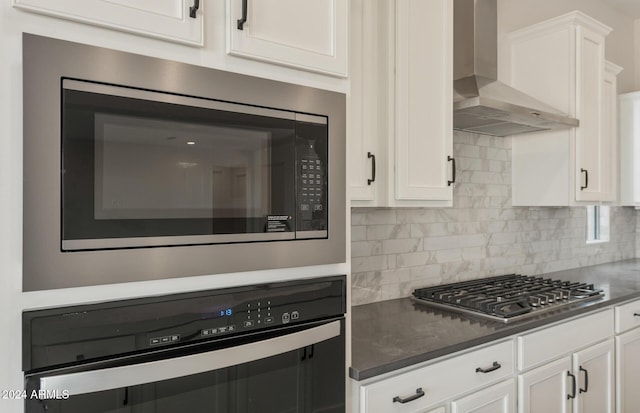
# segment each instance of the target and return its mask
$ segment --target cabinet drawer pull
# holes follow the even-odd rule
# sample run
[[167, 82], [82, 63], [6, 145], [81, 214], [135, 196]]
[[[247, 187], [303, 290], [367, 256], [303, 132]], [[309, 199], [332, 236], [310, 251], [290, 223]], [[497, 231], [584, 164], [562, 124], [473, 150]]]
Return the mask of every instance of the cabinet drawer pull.
[[247, 21], [247, 9], [248, 5], [247, 4], [247, 0], [242, 0], [242, 18], [237, 20], [237, 29], [240, 30], [244, 30], [244, 25]]
[[584, 390], [583, 388], [581, 388], [579, 389], [579, 393], [586, 393], [588, 390], [589, 384], [589, 380], [588, 371], [581, 366], [579, 368], [580, 372], [584, 372], [585, 380]]
[[572, 372], [567, 371], [568, 377], [569, 375], [572, 379], [572, 394], [568, 394], [567, 397], [567, 399], [575, 399], [576, 395], [576, 376], [572, 374], [570, 373]]
[[500, 364], [496, 361], [494, 361], [491, 367], [485, 368], [483, 368], [479, 367], [475, 369], [476, 373], [488, 373], [496, 370], [500, 368], [501, 368], [501, 364]]
[[393, 403], [398, 402], [402, 404], [408, 403], [418, 399], [426, 395], [422, 388], [417, 388], [415, 394], [405, 397], [395, 396], [393, 399]]
[[447, 186], [451, 186], [456, 180], [456, 165], [455, 158], [450, 156], [448, 156], [447, 159], [448, 162], [452, 162], [452, 179], [447, 181]]
[[189, 9], [189, 14], [191, 18], [196, 18], [196, 14], [199, 9], [200, 0], [194, 0], [193, 7], [192, 5]]
[[584, 186], [580, 186], [580, 190], [583, 190], [587, 188], [588, 186], [588, 170], [581, 168], [580, 171], [585, 173], [585, 184]]
[[371, 185], [374, 181], [375, 183], [376, 175], [376, 160], [375, 155], [370, 152], [368, 152], [367, 155], [368, 158], [372, 159], [372, 176], [371, 178], [366, 181], [368, 181], [368, 185]]
[[637, 317], [640, 317], [640, 313], [634, 313], [633, 315]]

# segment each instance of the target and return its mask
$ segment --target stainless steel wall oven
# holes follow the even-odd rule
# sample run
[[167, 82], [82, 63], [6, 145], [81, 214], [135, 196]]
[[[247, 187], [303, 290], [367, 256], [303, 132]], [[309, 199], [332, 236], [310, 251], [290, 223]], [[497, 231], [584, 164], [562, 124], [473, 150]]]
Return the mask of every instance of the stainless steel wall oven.
[[164, 60], [26, 34], [23, 38], [24, 72], [24, 290], [34, 290], [207, 274], [345, 262], [345, 98], [342, 94], [231, 73]]
[[180, 411], [195, 413], [345, 413], [345, 276], [332, 277], [225, 289], [23, 312], [23, 365], [25, 373], [25, 412], [30, 413], [174, 413]]

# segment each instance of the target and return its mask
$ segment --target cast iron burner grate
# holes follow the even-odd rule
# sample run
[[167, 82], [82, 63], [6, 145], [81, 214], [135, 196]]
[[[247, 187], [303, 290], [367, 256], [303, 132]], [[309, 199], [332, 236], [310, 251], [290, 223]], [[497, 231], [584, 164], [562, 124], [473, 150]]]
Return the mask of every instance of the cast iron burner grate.
[[593, 284], [556, 280], [540, 277], [511, 274], [493, 277], [416, 289], [413, 293], [413, 299], [418, 302], [451, 310], [461, 311], [506, 322], [537, 314], [542, 311], [556, 309], [580, 301], [599, 299], [603, 294], [603, 290], [595, 288]]

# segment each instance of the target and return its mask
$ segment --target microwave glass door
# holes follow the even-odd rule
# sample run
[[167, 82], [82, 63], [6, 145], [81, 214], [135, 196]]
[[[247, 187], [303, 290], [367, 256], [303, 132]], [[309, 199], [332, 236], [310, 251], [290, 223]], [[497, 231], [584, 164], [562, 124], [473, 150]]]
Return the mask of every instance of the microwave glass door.
[[[327, 119], [280, 110], [68, 79], [64, 79], [62, 93], [62, 250], [66, 251], [294, 239], [296, 231], [326, 230], [326, 173]], [[313, 176], [302, 188], [302, 164], [314, 163]]]

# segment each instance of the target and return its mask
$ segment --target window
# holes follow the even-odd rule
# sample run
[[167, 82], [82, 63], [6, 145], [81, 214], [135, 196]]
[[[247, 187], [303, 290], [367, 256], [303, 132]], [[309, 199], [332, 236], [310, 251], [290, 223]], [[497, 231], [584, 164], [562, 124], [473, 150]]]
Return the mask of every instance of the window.
[[610, 210], [609, 206], [591, 205], [593, 206], [587, 206], [587, 236], [586, 243], [604, 242], [608, 242], [610, 237]]

